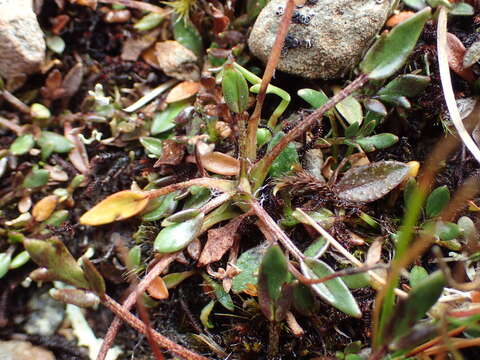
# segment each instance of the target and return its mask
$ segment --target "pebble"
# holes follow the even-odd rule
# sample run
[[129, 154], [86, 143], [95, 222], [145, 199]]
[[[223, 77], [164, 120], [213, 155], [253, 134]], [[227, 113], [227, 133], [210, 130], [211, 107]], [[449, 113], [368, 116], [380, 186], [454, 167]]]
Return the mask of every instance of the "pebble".
[[54, 334], [64, 318], [65, 309], [65, 305], [51, 298], [47, 291], [40, 294], [38, 293], [31, 297], [27, 304], [27, 306], [29, 313], [28, 319], [24, 325], [24, 329], [27, 334], [34, 335], [49, 336]]
[[[293, 75], [313, 79], [332, 79], [342, 77], [359, 62], [363, 53], [368, 49], [377, 33], [381, 30], [396, 0], [325, 0], [317, 1], [307, 0], [304, 5], [297, 5], [294, 9], [292, 20], [279, 63], [277, 69]], [[271, 0], [258, 16], [251, 33], [248, 42], [249, 48], [254, 55], [266, 63], [276, 37], [278, 26], [285, 9], [286, 0]]]
[[13, 340], [8, 341], [0, 341], [0, 359], [3, 360], [55, 360], [55, 357], [53, 353], [47, 350], [40, 347], [34, 346], [29, 342], [23, 341]]
[[33, 9], [32, 0], [0, 0], [0, 76], [10, 82], [19, 79], [25, 79], [27, 75], [38, 71], [45, 57], [45, 51], [46, 47], [44, 39], [44, 35], [40, 27]]

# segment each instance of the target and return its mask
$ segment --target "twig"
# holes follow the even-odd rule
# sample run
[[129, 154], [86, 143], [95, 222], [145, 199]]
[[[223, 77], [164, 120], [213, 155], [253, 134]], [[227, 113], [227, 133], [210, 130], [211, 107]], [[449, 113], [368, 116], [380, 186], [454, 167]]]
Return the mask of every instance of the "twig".
[[325, 104], [315, 111], [284, 136], [279, 142], [270, 152], [266, 154], [264, 158], [257, 163], [252, 171], [255, 178], [255, 189], [260, 187], [262, 185], [268, 170], [273, 162], [286, 147], [291, 142], [303, 134], [316, 122], [321, 119], [324, 113], [332, 108], [337, 104], [365, 85], [369, 80], [367, 74], [362, 74], [345, 88], [334, 96]]
[[0, 116], [0, 126], [3, 126], [16, 133], [17, 136], [20, 136], [22, 132], [22, 127], [12, 122], [12, 121]]
[[444, 6], [440, 6], [437, 28], [437, 45], [438, 59], [440, 75], [444, 96], [450, 116], [451, 120], [463, 142], [479, 163], [480, 161], [480, 150], [473, 140], [463, 124], [459, 110], [457, 106], [452, 84], [450, 71], [448, 63], [447, 46], [447, 10]]
[[[208, 358], [195, 353], [184, 347], [175, 343], [154, 330], [152, 330], [152, 336], [159, 346], [166, 349], [187, 360], [208, 360]], [[122, 306], [113, 299], [106, 295], [102, 302], [107, 307], [115, 314], [130, 325], [132, 327], [143, 334], [147, 334], [147, 330], [143, 322], [129, 312], [126, 312]]]
[[[442, 340], [442, 336], [438, 336], [433, 339], [415, 348], [405, 355], [407, 357], [411, 357], [428, 349], [437, 344]], [[466, 326], [461, 326], [454, 329], [452, 330], [447, 333], [448, 336], [455, 336], [463, 332], [466, 328]]]
[[257, 201], [251, 200], [250, 204], [260, 220], [272, 234], [299, 262], [302, 262], [305, 257], [303, 254], [288, 237], [274, 220], [270, 216]]
[[[159, 276], [164, 269], [174, 260], [177, 254], [175, 253], [163, 257], [159, 260], [138, 285], [132, 293], [131, 292], [123, 304], [123, 308], [124, 312], [127, 312], [134, 306], [139, 295], [143, 293], [154, 279]], [[104, 360], [109, 349], [112, 345], [118, 331], [119, 331], [121, 324], [121, 320], [119, 317], [115, 317], [110, 326], [105, 336], [103, 344], [97, 357], [97, 360]]]
[[270, 82], [280, 58], [285, 38], [287, 35], [293, 12], [294, 5], [294, 0], [288, 0], [281, 20], [279, 26], [275, 41], [272, 48], [261, 83], [260, 90], [257, 97], [255, 109], [248, 122], [246, 152], [246, 158], [252, 162], [256, 160], [256, 132], [260, 121], [261, 113], [268, 86]]

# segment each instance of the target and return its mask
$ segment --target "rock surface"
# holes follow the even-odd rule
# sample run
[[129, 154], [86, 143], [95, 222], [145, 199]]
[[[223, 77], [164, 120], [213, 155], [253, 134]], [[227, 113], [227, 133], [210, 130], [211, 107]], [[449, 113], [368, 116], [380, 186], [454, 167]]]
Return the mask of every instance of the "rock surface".
[[0, 359], [3, 360], [55, 360], [55, 357], [52, 352], [49, 351], [40, 347], [34, 346], [30, 343], [25, 341], [9, 340], [11, 341], [0, 341]]
[[169, 40], [167, 41], [158, 42], [155, 46], [155, 51], [159, 67], [167, 75], [180, 80], [198, 81], [200, 78], [200, 71], [197, 62], [197, 57], [193, 52], [176, 41]]
[[0, 0], [0, 76], [10, 81], [16, 78], [23, 77], [38, 70], [44, 59], [45, 55], [45, 41], [32, 6], [32, 0]]
[[[344, 75], [357, 64], [377, 33], [381, 30], [390, 12], [394, 0], [307, 0], [304, 5], [295, 7], [293, 17], [277, 69], [288, 73], [306, 78], [333, 79]], [[286, 4], [286, 0], [271, 0], [258, 17], [251, 33], [248, 43], [252, 53], [263, 61], [267, 61], [273, 45], [280, 20]]]

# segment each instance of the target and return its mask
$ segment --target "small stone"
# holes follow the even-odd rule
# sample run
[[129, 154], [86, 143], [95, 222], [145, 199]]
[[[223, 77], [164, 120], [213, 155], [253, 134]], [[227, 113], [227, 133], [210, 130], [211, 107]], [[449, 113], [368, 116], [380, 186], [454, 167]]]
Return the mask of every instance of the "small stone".
[[44, 39], [44, 35], [39, 25], [32, 6], [32, 0], [0, 0], [0, 76], [11, 82], [19, 78], [24, 78], [29, 74], [38, 71], [45, 57], [45, 51], [46, 47]]
[[[315, 79], [330, 79], [342, 77], [360, 61], [362, 55], [372, 43], [375, 36], [382, 28], [396, 0], [323, 0], [321, 1], [307, 1], [304, 6], [295, 8], [289, 30], [277, 69], [293, 75]], [[264, 62], [268, 60], [286, 4], [286, 0], [271, 0], [259, 15], [255, 23], [248, 41], [251, 52]]]
[[0, 360], [29, 360], [33, 359], [38, 360], [55, 360], [55, 357], [53, 353], [45, 349], [40, 347], [34, 346], [29, 342], [23, 341], [12, 340], [8, 341], [0, 341]]
[[171, 40], [167, 41], [159, 42], [155, 45], [155, 52], [160, 69], [165, 72], [165, 74], [179, 80], [183, 80], [198, 81], [200, 78], [200, 71], [197, 62], [197, 56], [190, 50], [176, 41]]
[[30, 313], [26, 322], [24, 325], [24, 329], [27, 334], [34, 335], [49, 336], [53, 335], [63, 320], [64, 319], [65, 305], [51, 298], [48, 292], [40, 294], [36, 294], [31, 298], [27, 304], [27, 307]]

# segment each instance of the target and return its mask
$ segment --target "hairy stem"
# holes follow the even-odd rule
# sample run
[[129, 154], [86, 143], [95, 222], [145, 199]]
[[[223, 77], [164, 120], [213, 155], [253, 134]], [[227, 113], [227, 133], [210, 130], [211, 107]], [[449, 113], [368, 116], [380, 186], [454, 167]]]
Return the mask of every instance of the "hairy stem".
[[212, 188], [219, 191], [224, 192], [230, 191], [234, 190], [233, 182], [226, 180], [210, 178], [198, 178], [166, 186], [156, 190], [152, 190], [147, 192], [148, 198], [153, 199], [170, 193], [179, 190], [187, 188], [193, 186], [199, 186]]
[[[151, 334], [156, 343], [161, 347], [187, 360], [208, 360], [206, 357], [199, 355], [184, 347], [175, 343], [154, 330], [152, 330]], [[102, 304], [109, 308], [112, 312], [126, 322], [132, 327], [141, 333], [147, 335], [147, 329], [143, 322], [129, 312], [124, 310], [124, 308], [113, 299], [106, 295], [102, 302]]]
[[[148, 273], [138, 285], [132, 293], [131, 292], [123, 304], [123, 308], [124, 312], [128, 312], [135, 304], [139, 295], [143, 293], [154, 279], [159, 276], [164, 269], [175, 259], [177, 253], [175, 253], [161, 258]], [[121, 320], [119, 317], [115, 317], [108, 330], [101, 348], [97, 357], [97, 360], [104, 360], [121, 326]]]

